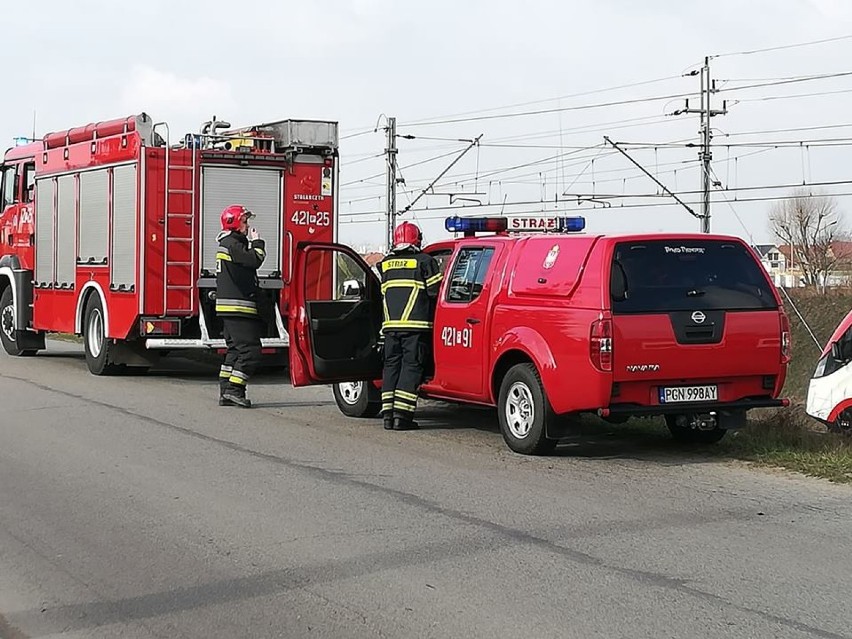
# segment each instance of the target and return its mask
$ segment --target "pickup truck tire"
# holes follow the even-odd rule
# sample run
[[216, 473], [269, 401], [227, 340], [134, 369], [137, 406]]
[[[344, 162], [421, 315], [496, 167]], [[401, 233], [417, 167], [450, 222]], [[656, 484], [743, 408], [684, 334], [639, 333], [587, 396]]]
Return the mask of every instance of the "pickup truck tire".
[[511, 450], [520, 454], [537, 455], [549, 453], [555, 448], [557, 442], [546, 437], [548, 422], [554, 422], [556, 416], [547, 398], [538, 372], [533, 364], [526, 363], [513, 366], [506, 374], [501, 383], [498, 402], [498, 416], [501, 432], [505, 441]]
[[6, 353], [11, 356], [17, 357], [34, 355], [37, 351], [23, 348], [18, 341], [18, 333], [15, 323], [15, 319], [13, 303], [13, 295], [11, 287], [7, 286], [0, 297], [0, 341]]
[[711, 430], [700, 430], [690, 428], [677, 424], [677, 415], [665, 415], [666, 424], [674, 440], [678, 442], [697, 444], [713, 444], [719, 442], [726, 434], [727, 430], [723, 428], [717, 427]]
[[340, 411], [346, 416], [360, 418], [369, 418], [376, 417], [381, 410], [381, 395], [372, 383], [360, 381], [361, 382], [349, 382], [337, 383], [333, 385], [333, 393], [335, 401]]

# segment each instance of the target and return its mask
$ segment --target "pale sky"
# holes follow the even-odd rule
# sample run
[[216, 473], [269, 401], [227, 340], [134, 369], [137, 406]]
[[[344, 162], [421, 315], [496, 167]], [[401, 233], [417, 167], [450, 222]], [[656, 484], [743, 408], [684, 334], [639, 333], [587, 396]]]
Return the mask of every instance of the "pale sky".
[[[723, 187], [740, 190], [714, 195], [712, 230], [764, 242], [770, 239], [766, 216], [772, 201], [733, 202], [786, 195], [790, 189], [759, 189], [755, 187], [852, 180], [852, 75], [781, 84], [784, 78], [852, 72], [852, 39], [748, 54], [739, 53], [852, 35], [852, 2], [846, 0], [588, 1], [431, 1], [352, 0], [208, 1], [37, 0], [5, 6], [2, 35], [8, 61], [0, 110], [0, 146], [9, 146], [15, 136], [31, 134], [34, 110], [38, 134], [145, 111], [155, 119], [168, 121], [175, 140], [215, 115], [237, 126], [288, 118], [337, 120], [341, 128], [341, 241], [357, 245], [383, 243], [384, 175], [384, 132], [371, 133], [382, 114], [397, 117], [399, 132], [421, 138], [397, 141], [405, 186], [400, 186], [400, 209], [448, 165], [465, 140], [483, 133], [482, 146], [469, 152], [416, 208], [404, 218], [421, 222], [428, 242], [445, 236], [444, 215], [499, 213], [530, 213], [549, 211], [585, 214], [589, 231], [697, 231], [699, 223], [669, 198], [649, 199], [659, 189], [613, 149], [600, 147], [604, 138], [648, 145], [628, 152], [691, 204], [701, 183], [696, 150], [682, 145], [698, 141], [698, 115], [667, 116], [684, 105], [681, 98], [577, 109], [591, 105], [699, 92], [699, 77], [682, 77], [712, 55], [711, 71], [722, 91], [714, 96], [714, 109], [728, 99], [728, 114], [714, 118], [714, 170]], [[497, 205], [449, 211], [450, 193], [469, 195], [451, 206], [472, 205], [472, 199]], [[827, 193], [852, 193], [852, 183], [822, 187]], [[577, 202], [577, 194], [611, 202], [612, 207]], [[852, 195], [838, 198], [852, 225]], [[423, 120], [459, 120], [463, 122], [414, 125]], [[628, 199], [605, 197], [630, 193], [647, 197]], [[503, 117], [533, 110], [547, 113]]]

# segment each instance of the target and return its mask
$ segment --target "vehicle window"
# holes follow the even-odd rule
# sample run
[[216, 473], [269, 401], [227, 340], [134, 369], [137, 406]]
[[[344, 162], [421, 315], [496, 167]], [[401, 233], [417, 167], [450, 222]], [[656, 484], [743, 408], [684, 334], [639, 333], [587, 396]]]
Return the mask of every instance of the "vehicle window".
[[487, 272], [494, 253], [494, 248], [467, 248], [460, 251], [453, 265], [446, 297], [448, 302], [465, 303], [473, 301], [480, 295]]
[[446, 274], [452, 252], [451, 248], [438, 251], [428, 253], [438, 262], [439, 268], [442, 274]]
[[763, 268], [743, 244], [719, 240], [657, 240], [645, 242], [627, 242], [616, 245], [611, 272], [610, 289], [614, 313], [659, 313], [693, 310], [750, 310], [777, 309], [777, 302]]
[[336, 299], [353, 300], [366, 299], [367, 291], [367, 280], [368, 274], [364, 271], [362, 266], [349, 255], [345, 253], [336, 253], [337, 269], [337, 294]]
[[846, 365], [852, 360], [852, 326], [836, 341], [836, 348], [831, 349], [828, 353], [819, 360], [814, 375], [815, 378], [824, 377], [832, 374]]
[[33, 201], [35, 178], [35, 163], [29, 163], [24, 166], [24, 197], [23, 201], [28, 203]]
[[348, 254], [334, 249], [312, 250], [305, 258], [304, 293], [306, 301], [330, 301], [345, 300], [354, 301], [368, 299], [370, 286], [368, 282], [369, 275], [364, 266]]
[[5, 168], [3, 172], [2, 183], [2, 206], [4, 207], [16, 202], [17, 182], [17, 166], [11, 166]]

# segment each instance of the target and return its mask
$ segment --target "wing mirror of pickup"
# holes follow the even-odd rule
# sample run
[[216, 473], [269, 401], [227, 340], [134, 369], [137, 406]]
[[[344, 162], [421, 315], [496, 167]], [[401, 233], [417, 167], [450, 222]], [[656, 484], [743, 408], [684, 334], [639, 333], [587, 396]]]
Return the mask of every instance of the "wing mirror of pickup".
[[363, 290], [359, 281], [355, 280], [347, 280], [343, 283], [342, 298], [345, 299], [362, 299], [363, 295]]

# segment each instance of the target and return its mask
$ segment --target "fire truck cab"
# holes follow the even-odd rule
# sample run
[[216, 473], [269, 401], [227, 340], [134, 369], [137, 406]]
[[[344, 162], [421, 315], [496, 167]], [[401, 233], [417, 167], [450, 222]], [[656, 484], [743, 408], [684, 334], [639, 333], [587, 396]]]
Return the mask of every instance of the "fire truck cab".
[[[464, 236], [430, 245], [424, 250], [440, 260], [445, 274], [437, 302], [432, 340], [433, 361], [419, 392], [427, 398], [497, 407], [500, 429], [510, 449], [527, 455], [548, 452], [565, 433], [565, 416], [592, 413], [617, 423], [633, 416], [663, 416], [675, 439], [711, 443], [744, 424], [748, 409], [788, 405], [780, 396], [790, 355], [789, 325], [779, 298], [754, 252], [739, 238], [718, 235], [664, 234], [606, 235], [583, 233], [584, 218], [450, 218], [446, 220], [447, 230]], [[356, 253], [341, 244], [301, 244], [295, 262], [289, 321], [293, 341], [290, 352], [293, 385], [333, 383], [338, 407], [349, 416], [374, 416], [380, 408], [382, 298], [378, 278]], [[302, 279], [317, 261], [335, 264], [343, 280], [359, 282], [357, 294], [316, 297]]]
[[[267, 257], [258, 274], [261, 297], [258, 308], [265, 324], [264, 353], [282, 352], [290, 342], [284, 324], [294, 248], [301, 241], [335, 242], [337, 225], [338, 130], [336, 122], [284, 120], [237, 129], [215, 118], [173, 143], [168, 125], [143, 114], [72, 128], [20, 144], [6, 152], [0, 170], [0, 341], [9, 356], [31, 355], [45, 348], [44, 334], [55, 332], [83, 335], [88, 369], [97, 376], [128, 367], [144, 369], [156, 361], [158, 353], [187, 348], [225, 348], [220, 321], [215, 314], [215, 258], [221, 210], [231, 204], [243, 204], [256, 214], [253, 223], [266, 241]], [[318, 295], [333, 286], [329, 269], [317, 263], [306, 273]]]

